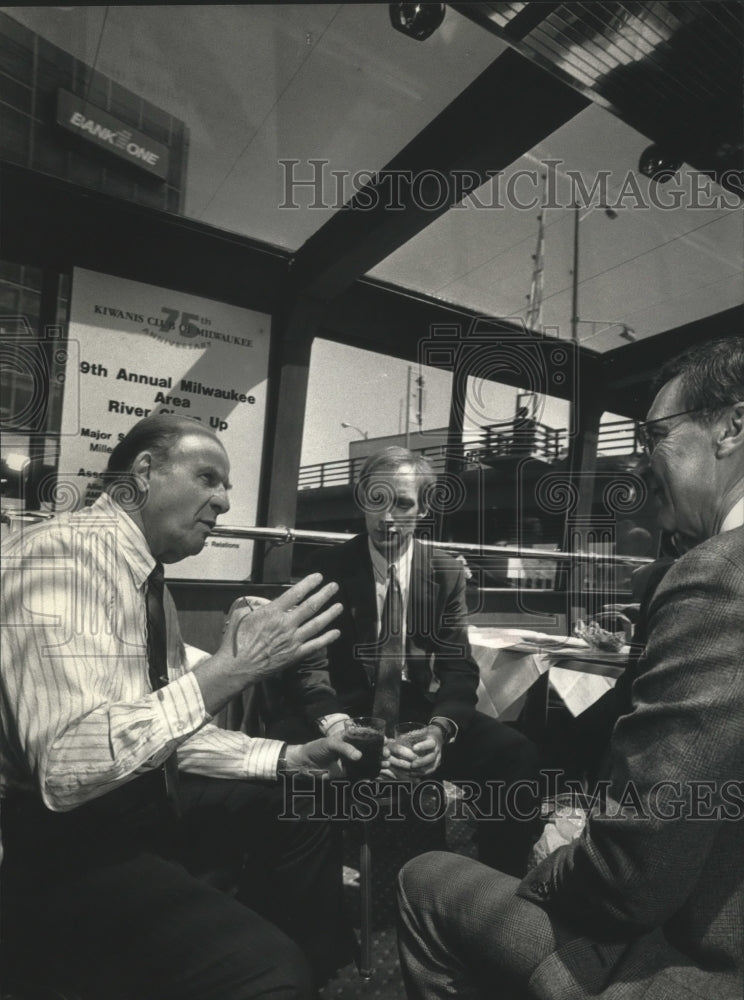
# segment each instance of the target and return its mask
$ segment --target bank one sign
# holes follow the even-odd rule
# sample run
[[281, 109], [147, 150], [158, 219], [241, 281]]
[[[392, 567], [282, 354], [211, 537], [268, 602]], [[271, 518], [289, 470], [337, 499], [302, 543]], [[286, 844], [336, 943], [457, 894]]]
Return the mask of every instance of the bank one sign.
[[56, 121], [62, 128], [131, 164], [163, 180], [167, 179], [169, 162], [168, 148], [129, 125], [123, 123], [107, 112], [61, 88], [57, 93], [57, 108]]

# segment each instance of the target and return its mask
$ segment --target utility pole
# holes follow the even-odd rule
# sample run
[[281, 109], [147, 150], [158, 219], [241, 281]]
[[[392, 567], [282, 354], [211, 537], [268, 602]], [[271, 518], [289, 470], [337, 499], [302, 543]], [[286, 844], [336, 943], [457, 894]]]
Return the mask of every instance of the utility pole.
[[544, 239], [545, 187], [545, 175], [543, 175], [543, 205], [537, 217], [538, 225], [538, 234], [535, 252], [532, 256], [533, 264], [532, 277], [530, 291], [527, 297], [528, 301], [526, 321], [527, 330], [543, 333], [542, 304], [544, 284]]
[[416, 380], [417, 392], [417, 411], [416, 415], [419, 433], [422, 433], [423, 427], [424, 388], [425, 381], [419, 370], [419, 374]]
[[577, 202], [573, 204], [574, 218], [573, 255], [572, 284], [572, 304], [571, 327], [571, 338], [574, 344], [578, 344], [579, 340], [578, 328], [579, 322], [578, 308], [579, 262], [579, 206]]
[[410, 448], [410, 419], [411, 397], [411, 386], [412, 368], [409, 364], [407, 371], [406, 406], [405, 429], [405, 444], [406, 448]]

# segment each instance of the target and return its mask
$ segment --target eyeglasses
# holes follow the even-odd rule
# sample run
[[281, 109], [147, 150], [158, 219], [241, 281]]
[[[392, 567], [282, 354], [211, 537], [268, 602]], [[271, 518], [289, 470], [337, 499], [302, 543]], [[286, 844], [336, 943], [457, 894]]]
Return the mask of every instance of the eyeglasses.
[[658, 442], [654, 434], [654, 430], [648, 430], [655, 425], [670, 420], [676, 417], [699, 413], [703, 412], [705, 408], [695, 408], [684, 411], [681, 411], [648, 421], [642, 422], [637, 425], [637, 431], [642, 447], [648, 458], [652, 455]]

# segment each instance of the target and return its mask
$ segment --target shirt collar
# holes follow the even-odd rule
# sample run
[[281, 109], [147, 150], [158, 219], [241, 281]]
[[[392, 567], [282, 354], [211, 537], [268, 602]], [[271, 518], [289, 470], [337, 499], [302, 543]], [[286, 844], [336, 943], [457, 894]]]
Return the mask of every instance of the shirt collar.
[[744, 526], [744, 497], [741, 497], [728, 512], [723, 521], [720, 529], [720, 533]]
[[135, 584], [139, 587], [143, 585], [156, 565], [156, 561], [141, 530], [129, 515], [104, 491], [88, 510], [90, 517], [101, 517], [107, 520], [114, 518], [116, 522], [117, 537], [116, 542], [118, 551], [130, 566]]
[[[414, 544], [412, 538], [405, 550], [393, 561], [396, 567], [399, 583], [403, 591], [407, 588], [410, 575]], [[386, 581], [388, 574], [389, 561], [373, 546], [372, 540], [368, 536], [368, 546], [373, 567], [377, 576]]]

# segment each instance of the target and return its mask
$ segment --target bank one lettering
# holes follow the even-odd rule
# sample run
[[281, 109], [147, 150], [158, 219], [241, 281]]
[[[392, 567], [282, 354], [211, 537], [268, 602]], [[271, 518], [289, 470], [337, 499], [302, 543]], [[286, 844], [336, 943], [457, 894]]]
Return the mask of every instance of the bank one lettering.
[[74, 111], [71, 115], [69, 121], [72, 126], [118, 149], [126, 151], [127, 154], [152, 166], [157, 166], [160, 156], [152, 150], [141, 145], [133, 140], [132, 133], [125, 130], [116, 130], [103, 125], [97, 122], [92, 118], [88, 118], [79, 111]]

